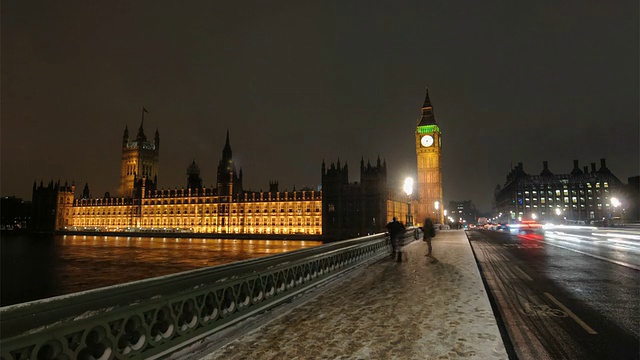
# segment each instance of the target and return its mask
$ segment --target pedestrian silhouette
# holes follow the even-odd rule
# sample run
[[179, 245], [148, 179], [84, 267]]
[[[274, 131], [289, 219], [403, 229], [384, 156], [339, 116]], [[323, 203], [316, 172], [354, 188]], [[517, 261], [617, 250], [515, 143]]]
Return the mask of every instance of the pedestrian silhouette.
[[430, 256], [432, 252], [432, 239], [436, 234], [435, 229], [433, 223], [431, 219], [427, 217], [424, 222], [423, 229], [422, 227], [423, 233], [423, 241], [425, 241], [427, 246], [427, 252], [425, 256]]
[[[399, 251], [399, 244], [398, 240], [401, 234], [405, 233], [405, 226], [399, 222], [398, 222], [396, 217], [393, 217], [393, 220], [386, 225], [387, 228], [390, 235], [390, 239], [392, 247], [392, 251], [391, 255], [393, 259], [395, 253]], [[398, 257], [400, 262], [401, 257]]]

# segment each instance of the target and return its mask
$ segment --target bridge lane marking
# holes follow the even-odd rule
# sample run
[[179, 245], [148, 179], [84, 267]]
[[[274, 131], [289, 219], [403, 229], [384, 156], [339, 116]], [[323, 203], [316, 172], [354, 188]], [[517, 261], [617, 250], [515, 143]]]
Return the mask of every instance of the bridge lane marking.
[[590, 334], [596, 334], [598, 333], [589, 326], [569, 309], [549, 293], [545, 292], [544, 294], [559, 307], [566, 313], [584, 329]]
[[621, 261], [616, 260], [609, 258], [593, 254], [583, 251], [564, 246], [556, 244], [546, 241], [545, 244], [553, 246], [578, 253], [612, 263], [626, 267], [636, 270], [640, 270], [640, 266], [636, 266], [636, 265]]

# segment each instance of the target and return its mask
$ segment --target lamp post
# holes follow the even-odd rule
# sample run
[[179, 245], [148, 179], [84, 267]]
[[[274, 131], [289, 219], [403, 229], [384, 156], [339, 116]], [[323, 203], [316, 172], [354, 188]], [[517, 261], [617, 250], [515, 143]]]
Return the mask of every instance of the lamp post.
[[413, 179], [409, 177], [407, 177], [404, 182], [403, 189], [407, 195], [408, 199], [407, 206], [408, 204], [407, 212], [406, 223], [407, 227], [413, 225], [413, 217], [411, 211], [411, 196], [413, 188]]
[[[610, 200], [611, 205], [613, 206], [612, 219], [612, 224], [610, 225], [613, 225], [615, 217], [616, 211], [617, 213], [617, 208], [621, 206], [621, 204], [622, 204], [618, 198], [614, 197], [613, 196]], [[622, 216], [620, 216], [620, 223], [622, 223]]]
[[440, 221], [439, 214], [439, 209], [440, 203], [439, 201], [435, 201], [434, 204], [436, 218], [436, 222], [438, 222]]

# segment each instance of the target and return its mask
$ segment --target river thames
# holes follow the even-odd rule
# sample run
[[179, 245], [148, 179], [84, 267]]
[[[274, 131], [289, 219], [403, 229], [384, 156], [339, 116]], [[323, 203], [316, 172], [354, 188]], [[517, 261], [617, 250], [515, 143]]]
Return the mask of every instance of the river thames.
[[0, 306], [4, 306], [118, 284], [248, 259], [261, 257], [321, 245], [319, 241], [206, 239], [198, 238], [148, 237], [61, 235], [3, 234], [0, 243], [1, 266], [0, 273]]

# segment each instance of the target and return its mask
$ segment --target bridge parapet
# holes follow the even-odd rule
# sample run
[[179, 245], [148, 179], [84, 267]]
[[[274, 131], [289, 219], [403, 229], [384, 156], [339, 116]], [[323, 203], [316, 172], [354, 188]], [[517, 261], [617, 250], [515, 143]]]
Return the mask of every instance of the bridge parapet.
[[[311, 288], [315, 287], [345, 272], [389, 255], [391, 247], [388, 236], [378, 234], [265, 257], [103, 288], [0, 308], [0, 355], [2, 360], [45, 359], [149, 359], [162, 357], [199, 341], [243, 320], [268, 310]], [[408, 229], [407, 234], [413, 234], [413, 229]]]

